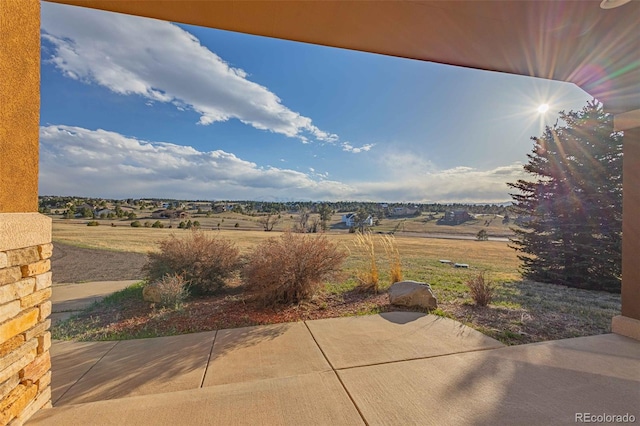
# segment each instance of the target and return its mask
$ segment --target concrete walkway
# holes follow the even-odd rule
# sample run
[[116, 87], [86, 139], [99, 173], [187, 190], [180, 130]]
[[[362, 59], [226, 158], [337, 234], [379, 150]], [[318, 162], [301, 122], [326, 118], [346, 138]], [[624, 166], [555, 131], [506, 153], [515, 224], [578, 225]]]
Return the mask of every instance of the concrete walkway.
[[431, 315], [395, 312], [371, 316], [330, 319], [234, 329], [159, 338], [112, 342], [54, 342], [52, 349], [52, 409], [42, 410], [28, 423], [40, 425], [214, 425], [221, 424], [299, 425], [512, 424], [574, 424], [577, 413], [633, 415], [640, 421], [640, 342], [613, 334], [510, 347], [452, 320]]
[[100, 300], [106, 296], [129, 286], [140, 280], [131, 280], [127, 281], [108, 281], [81, 283], [65, 284], [64, 283], [52, 285], [52, 314], [51, 316], [52, 324], [66, 319], [84, 309], [93, 303]]

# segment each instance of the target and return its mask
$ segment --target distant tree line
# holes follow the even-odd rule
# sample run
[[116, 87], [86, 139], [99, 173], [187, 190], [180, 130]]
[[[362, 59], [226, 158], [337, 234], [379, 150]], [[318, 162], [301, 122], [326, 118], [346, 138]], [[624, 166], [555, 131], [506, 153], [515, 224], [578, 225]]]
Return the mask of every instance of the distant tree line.
[[231, 206], [233, 212], [252, 216], [270, 213], [274, 214], [307, 212], [321, 215], [321, 221], [327, 222], [331, 214], [363, 211], [379, 219], [389, 217], [394, 208], [401, 207], [417, 208], [417, 214], [430, 213], [442, 213], [453, 210], [463, 210], [476, 214], [508, 215], [509, 203], [497, 204], [432, 203], [396, 203], [374, 202], [345, 201], [331, 202], [327, 201], [269, 202], [250, 200], [221, 200], [215, 201], [160, 199], [145, 199], [145, 203], [138, 199], [107, 199], [72, 196], [39, 196], [39, 212], [51, 215], [56, 209], [61, 214], [68, 211], [74, 214], [81, 213], [83, 217], [92, 217], [89, 211], [79, 211], [78, 207], [84, 205], [106, 208], [108, 205], [115, 206], [115, 211], [112, 217], [104, 217], [108, 219], [121, 218], [127, 215], [119, 214], [122, 206], [153, 209], [158, 203], [166, 203], [173, 207], [179, 207], [194, 203], [210, 202], [212, 207], [219, 205]]

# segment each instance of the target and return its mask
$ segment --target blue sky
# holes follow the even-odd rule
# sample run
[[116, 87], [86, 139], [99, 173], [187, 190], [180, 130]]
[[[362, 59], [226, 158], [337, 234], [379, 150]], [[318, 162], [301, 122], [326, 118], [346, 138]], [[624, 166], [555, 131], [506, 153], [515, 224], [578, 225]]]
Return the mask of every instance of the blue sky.
[[[351, 200], [405, 202], [502, 202], [510, 200], [506, 183], [525, 176], [521, 168], [534, 143], [529, 138], [541, 134], [543, 124], [554, 124], [559, 110], [581, 109], [591, 97], [573, 84], [502, 74], [266, 38], [42, 2], [42, 53], [40, 194], [115, 198], [148, 197], [189, 199], [320, 200]], [[550, 111], [542, 115], [536, 110], [541, 103], [549, 103]]]

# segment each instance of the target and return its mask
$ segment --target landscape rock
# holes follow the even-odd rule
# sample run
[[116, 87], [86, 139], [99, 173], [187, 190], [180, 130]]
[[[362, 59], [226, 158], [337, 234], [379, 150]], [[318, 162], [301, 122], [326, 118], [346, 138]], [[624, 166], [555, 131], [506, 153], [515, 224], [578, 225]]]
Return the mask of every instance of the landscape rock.
[[144, 287], [142, 292], [143, 300], [147, 302], [154, 303], [161, 303], [161, 296], [159, 288], [153, 284], [149, 284]]
[[428, 309], [433, 309], [437, 308], [437, 300], [433, 294], [429, 284], [415, 281], [403, 281], [392, 284], [388, 291], [391, 304], [401, 306], [414, 307], [416, 306]]

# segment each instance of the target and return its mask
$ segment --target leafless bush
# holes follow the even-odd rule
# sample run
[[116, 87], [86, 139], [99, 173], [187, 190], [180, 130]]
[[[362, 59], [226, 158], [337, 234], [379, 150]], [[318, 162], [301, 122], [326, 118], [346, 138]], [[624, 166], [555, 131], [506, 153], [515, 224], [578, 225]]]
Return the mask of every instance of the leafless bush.
[[337, 245], [329, 241], [326, 237], [295, 234], [288, 232], [277, 238], [271, 238], [260, 243], [249, 256], [243, 274], [248, 291], [253, 294], [254, 298], [265, 305], [296, 303], [311, 298], [321, 286], [323, 281], [338, 271], [346, 256], [345, 252], [339, 249]]
[[202, 231], [193, 231], [189, 236], [179, 239], [173, 235], [159, 243], [160, 253], [148, 253], [148, 261], [144, 268], [149, 282], [159, 281], [167, 274], [179, 274], [183, 276], [192, 294], [210, 294], [215, 292], [225, 285], [225, 280], [238, 268], [239, 260], [239, 251], [233, 242], [226, 239], [206, 236]]
[[466, 282], [466, 284], [470, 291], [471, 296], [475, 303], [479, 306], [487, 306], [492, 300], [495, 287], [489, 282], [485, 278], [485, 273], [481, 272], [478, 276]]

